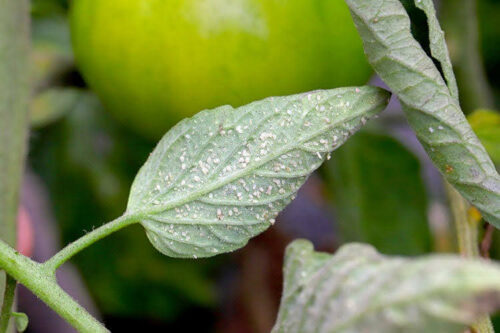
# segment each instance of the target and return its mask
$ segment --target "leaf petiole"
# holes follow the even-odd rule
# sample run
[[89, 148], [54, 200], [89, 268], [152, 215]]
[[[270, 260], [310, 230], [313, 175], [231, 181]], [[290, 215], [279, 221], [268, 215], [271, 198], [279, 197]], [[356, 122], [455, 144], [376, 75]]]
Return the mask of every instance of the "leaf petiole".
[[[8, 318], [11, 312], [11, 302], [16, 280], [25, 286], [77, 329], [82, 332], [109, 332], [106, 328], [93, 317], [57, 284], [55, 277], [55, 270], [76, 254], [97, 241], [123, 228], [139, 221], [139, 214], [126, 214], [85, 235], [67, 246], [43, 264], [38, 263], [24, 256], [4, 242], [0, 240], [0, 269], [4, 269], [9, 278], [6, 290], [5, 304], [2, 308], [2, 316], [0, 332], [5, 332], [4, 326], [8, 324]], [[4, 314], [8, 311], [8, 315]]]
[[44, 269], [53, 273], [63, 264], [79, 252], [101, 239], [129, 225], [139, 222], [139, 216], [136, 214], [129, 215], [125, 214], [118, 218], [90, 232], [68, 245], [43, 264]]

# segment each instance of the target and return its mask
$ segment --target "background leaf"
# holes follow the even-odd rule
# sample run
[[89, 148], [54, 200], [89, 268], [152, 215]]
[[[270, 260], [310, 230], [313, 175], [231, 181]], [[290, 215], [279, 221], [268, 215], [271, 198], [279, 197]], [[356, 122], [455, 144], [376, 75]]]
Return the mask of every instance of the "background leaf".
[[339, 146], [367, 120], [385, 107], [389, 96], [386, 91], [373, 87], [363, 87], [318, 91], [284, 97], [269, 98], [236, 109], [226, 106], [201, 112], [192, 118], [181, 122], [166, 134], [138, 174], [132, 187], [127, 212], [139, 216], [150, 240], [159, 251], [173, 257], [206, 257], [240, 248], [252, 237], [267, 229], [274, 221], [275, 217], [292, 199], [309, 174], [321, 165], [331, 151]]
[[30, 108], [31, 125], [34, 127], [42, 127], [52, 123], [58, 120], [77, 106], [77, 104], [81, 96], [86, 94], [83, 91], [72, 88], [52, 88], [44, 91], [35, 96], [31, 101]]
[[337, 223], [344, 242], [360, 241], [370, 243], [382, 252], [390, 254], [421, 254], [429, 251], [431, 242], [429, 228], [427, 221], [427, 196], [420, 173], [420, 165], [418, 159], [395, 139], [387, 136], [362, 131], [347, 142], [332, 155], [332, 159], [325, 164], [324, 173], [328, 181], [328, 188], [331, 192], [333, 201], [338, 218]]
[[[450, 183], [468, 200], [480, 210], [485, 219], [500, 229], [500, 178], [491, 160], [462, 113], [457, 99], [453, 97], [439, 70], [412, 35], [410, 28], [410, 20], [402, 4], [397, 0], [346, 0], [351, 11], [354, 21], [363, 40], [366, 54], [374, 69], [390, 88], [397, 94], [410, 124], [416, 133], [419, 140], [434, 163]], [[439, 27], [435, 26], [429, 30], [438, 31]], [[436, 25], [437, 20], [430, 23]]]
[[490, 110], [477, 110], [468, 116], [467, 118], [476, 134], [490, 155], [496, 165], [500, 165], [500, 115], [498, 112]]
[[69, 28], [66, 19], [63, 15], [58, 14], [47, 16], [36, 16], [32, 18], [32, 27], [31, 32], [32, 36], [31, 65], [31, 73], [34, 92], [56, 85], [61, 87], [69, 77], [67, 77], [74, 65], [73, 53], [71, 48]]
[[284, 272], [285, 276], [284, 289], [278, 319], [272, 332], [421, 332], [460, 333], [481, 314], [488, 312], [498, 306], [500, 299], [500, 267], [496, 264], [479, 261], [466, 260], [458, 257], [438, 255], [412, 259], [382, 256], [372, 246], [357, 244], [352, 244], [341, 247], [334, 256], [323, 253], [314, 252], [311, 242], [300, 240], [294, 242], [287, 248]]

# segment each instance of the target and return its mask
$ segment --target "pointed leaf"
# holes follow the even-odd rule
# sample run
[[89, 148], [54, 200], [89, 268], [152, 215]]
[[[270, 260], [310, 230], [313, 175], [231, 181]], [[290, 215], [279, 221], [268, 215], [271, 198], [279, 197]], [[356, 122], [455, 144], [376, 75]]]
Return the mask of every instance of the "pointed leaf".
[[312, 92], [285, 97], [268, 98], [236, 109], [226, 106], [201, 112], [192, 118], [182, 121], [165, 135], [138, 174], [132, 187], [127, 213], [139, 216], [150, 240], [159, 251], [173, 257], [206, 257], [240, 248], [252, 237], [267, 229], [274, 221], [275, 217], [292, 199], [309, 174], [319, 167], [331, 151], [338, 147], [366, 121], [384, 108], [389, 96], [386, 91], [373, 87], [361, 87]]
[[[431, 59], [413, 37], [410, 28], [410, 18], [399, 0], [346, 0], [350, 9], [356, 26], [362, 38], [368, 59], [376, 71], [389, 87], [398, 95], [408, 120], [431, 159], [448, 181], [468, 200], [479, 209], [486, 220], [500, 228], [500, 177], [486, 151], [466, 120], [457, 100], [452, 94], [441, 74]], [[431, 37], [432, 48], [436, 50], [438, 42]], [[436, 25], [431, 31], [439, 30]], [[436, 20], [431, 20], [433, 25], [437, 24]], [[444, 61], [441, 57], [439, 61]]]
[[413, 259], [384, 256], [376, 252], [374, 248], [368, 245], [356, 244], [345, 245], [333, 256], [322, 253], [314, 252], [311, 242], [300, 240], [294, 242], [287, 248], [284, 271], [285, 278], [283, 294], [277, 322], [272, 332], [340, 332], [382, 332], [386, 333], [409, 332], [421, 332], [460, 333], [480, 315], [494, 309], [500, 302], [500, 267], [496, 264], [479, 261], [466, 260], [455, 256], [436, 255]]

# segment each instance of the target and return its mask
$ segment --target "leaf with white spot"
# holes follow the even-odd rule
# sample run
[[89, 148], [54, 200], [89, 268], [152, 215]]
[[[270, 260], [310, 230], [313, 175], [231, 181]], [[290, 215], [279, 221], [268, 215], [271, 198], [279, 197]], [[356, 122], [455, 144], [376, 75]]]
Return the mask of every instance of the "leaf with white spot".
[[173, 257], [206, 257], [244, 247], [249, 239], [265, 230], [273, 223], [277, 215], [292, 199], [309, 174], [319, 167], [334, 149], [338, 147], [368, 119], [384, 109], [389, 97], [388, 92], [376, 87], [360, 87], [310, 92], [284, 97], [272, 97], [237, 108], [226, 106], [200, 112], [192, 118], [182, 121], [165, 135], [138, 174], [132, 186], [126, 214], [135, 214], [145, 228], [149, 239], [160, 252]]
[[430, 47], [432, 56], [439, 62], [443, 75], [412, 34], [410, 24], [410, 18], [399, 0], [346, 0], [357, 28], [363, 41], [365, 52], [370, 63], [377, 73], [398, 97], [409, 122], [432, 161], [451, 184], [468, 200], [479, 209], [486, 220], [500, 229], [500, 177], [485, 149], [467, 121], [459, 105], [455, 81], [441, 29], [435, 15], [435, 11], [431, 0], [415, 0], [418, 7], [424, 11], [428, 19]]
[[371, 245], [351, 244], [341, 247], [334, 256], [324, 253], [314, 252], [312, 244], [304, 240], [298, 240], [289, 245], [286, 252], [284, 272], [284, 289], [277, 321], [272, 333], [317, 332], [357, 333], [362, 332], [407, 333], [420, 332], [460, 333], [480, 316], [496, 309], [500, 303], [500, 267], [490, 262], [467, 260], [457, 256], [445, 255], [434, 255], [413, 259], [380, 255]]

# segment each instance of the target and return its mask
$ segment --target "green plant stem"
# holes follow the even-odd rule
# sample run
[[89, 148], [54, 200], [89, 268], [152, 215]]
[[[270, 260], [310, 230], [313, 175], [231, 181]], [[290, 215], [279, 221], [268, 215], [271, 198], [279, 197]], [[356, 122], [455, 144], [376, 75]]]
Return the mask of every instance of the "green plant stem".
[[[0, 238], [13, 246], [16, 241], [16, 220], [18, 208], [19, 192], [24, 158], [26, 150], [26, 141], [28, 130], [28, 104], [30, 96], [30, 82], [29, 59], [30, 47], [29, 0], [0, 0], [0, 222]], [[6, 279], [4, 272], [0, 272], [0, 290], [4, 290]]]
[[57, 283], [55, 276], [55, 272], [57, 268], [76, 254], [97, 241], [121, 229], [138, 221], [139, 215], [124, 215], [94, 230], [67, 246], [46, 262], [42, 264], [35, 262], [28, 258], [22, 255], [0, 239], [0, 269], [6, 270], [7, 274], [24, 285], [56, 312], [65, 319], [80, 332], [109, 332], [106, 328], [93, 317], [62, 289]]
[[108, 331], [101, 323], [94, 318], [58, 285], [54, 275], [49, 271], [45, 270], [43, 265], [35, 262], [16, 251], [7, 244], [0, 240], [0, 268], [6, 271], [7, 273], [29, 289], [44, 302], [66, 320], [80, 332], [99, 333]]
[[[469, 258], [476, 258], [480, 257], [478, 231], [478, 221], [469, 218], [469, 209], [471, 208], [469, 204], [447, 181], [445, 184], [454, 221], [456, 228], [459, 252], [463, 256]], [[472, 326], [477, 333], [494, 333], [494, 329], [489, 316], [483, 316]]]
[[9, 275], [7, 273], [6, 277], [5, 290], [3, 298], [3, 303], [0, 312], [0, 333], [6, 333], [8, 329], [15, 297], [15, 292], [17, 281]]
[[43, 264], [44, 269], [53, 273], [64, 263], [76, 254], [97, 241], [125, 227], [135, 223], [139, 220], [137, 215], [124, 215], [88, 233], [77, 240], [71, 243], [64, 248]]
[[480, 50], [477, 10], [477, 0], [445, 0], [441, 2], [441, 15], [443, 27], [446, 33], [451, 58], [453, 62], [459, 88], [461, 105], [464, 112], [468, 113], [478, 108], [491, 108], [494, 106], [493, 99], [493, 95], [488, 84]]
[[0, 132], [0, 237], [11, 245], [15, 244], [16, 236], [16, 220], [18, 208], [19, 189], [26, 147], [26, 141], [28, 129], [29, 73], [29, 0], [0, 0]]
[[459, 253], [463, 256], [469, 258], [474, 258], [479, 257], [479, 252], [478, 227], [476, 221], [471, 221], [468, 217], [468, 211], [470, 207], [467, 201], [448, 183], [446, 183], [446, 188], [457, 235]]

